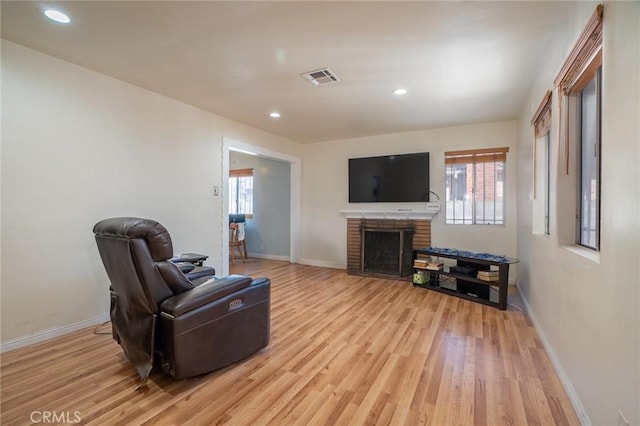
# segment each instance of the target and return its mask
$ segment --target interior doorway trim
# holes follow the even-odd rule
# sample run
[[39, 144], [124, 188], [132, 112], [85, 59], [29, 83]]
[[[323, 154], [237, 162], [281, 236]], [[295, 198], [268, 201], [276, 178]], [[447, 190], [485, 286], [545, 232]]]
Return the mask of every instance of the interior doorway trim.
[[260, 157], [284, 161], [290, 164], [290, 192], [291, 196], [290, 205], [290, 251], [289, 262], [294, 263], [299, 263], [299, 245], [301, 200], [301, 159], [293, 156], [226, 137], [223, 137], [222, 148], [222, 171], [221, 182], [223, 182], [221, 194], [222, 199], [221, 227], [222, 231], [222, 258], [219, 262], [222, 266], [222, 276], [229, 275], [229, 232], [224, 232], [228, 227], [229, 203], [229, 189], [227, 184], [229, 176], [230, 164], [230, 150], [236, 150], [242, 152], [254, 154]]

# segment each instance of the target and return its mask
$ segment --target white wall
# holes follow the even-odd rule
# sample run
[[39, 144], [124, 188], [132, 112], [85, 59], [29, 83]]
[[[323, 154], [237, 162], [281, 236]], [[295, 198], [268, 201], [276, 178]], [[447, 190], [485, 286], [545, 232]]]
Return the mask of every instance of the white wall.
[[551, 135], [552, 157], [551, 199], [551, 236], [532, 235], [532, 130], [530, 121], [546, 90], [552, 89], [553, 81], [565, 59], [595, 8], [595, 3], [576, 3], [576, 18], [567, 25], [567, 36], [550, 47], [548, 61], [542, 68], [531, 92], [530, 98], [519, 119], [518, 194], [518, 252], [521, 262], [519, 284], [528, 305], [530, 314], [557, 365], [585, 422], [597, 425], [617, 425], [619, 409], [634, 426], [640, 424], [640, 177], [638, 165], [640, 160], [640, 92], [639, 85], [640, 65], [640, 3], [606, 2], [604, 8], [604, 25], [602, 125], [601, 246], [599, 256], [586, 257], [563, 245], [564, 237], [559, 238], [559, 224], [571, 219], [572, 211], [565, 211], [566, 185], [576, 185], [576, 175], [565, 176], [563, 157], [558, 156], [565, 148], [558, 141], [558, 98], [554, 92]]
[[175, 252], [195, 251], [210, 255], [209, 264], [218, 268], [227, 260], [222, 258], [222, 231], [227, 232], [226, 219], [222, 218], [221, 198], [212, 195], [214, 185], [222, 186], [222, 137], [227, 136], [290, 155], [300, 156], [298, 144], [234, 122], [122, 82], [3, 40], [2, 47], [2, 340], [4, 349], [17, 339], [104, 317], [108, 310], [108, 280], [97, 251], [92, 232], [93, 225], [101, 219], [114, 216], [137, 216], [155, 219], [167, 227], [173, 238]]
[[[302, 262], [346, 268], [346, 219], [340, 214], [340, 210], [367, 209], [395, 209], [402, 208], [425, 209], [423, 203], [348, 203], [348, 159], [357, 157], [422, 152], [430, 152], [430, 189], [440, 195], [442, 211], [432, 221], [432, 245], [516, 256], [516, 183], [517, 125], [516, 121], [499, 122], [479, 124], [335, 141], [305, 145], [303, 156], [305, 166], [302, 175], [302, 229], [301, 256]], [[488, 148], [510, 146], [506, 164], [507, 175], [506, 188], [507, 206], [505, 226], [467, 225], [444, 225], [445, 176], [444, 151], [478, 148]]]

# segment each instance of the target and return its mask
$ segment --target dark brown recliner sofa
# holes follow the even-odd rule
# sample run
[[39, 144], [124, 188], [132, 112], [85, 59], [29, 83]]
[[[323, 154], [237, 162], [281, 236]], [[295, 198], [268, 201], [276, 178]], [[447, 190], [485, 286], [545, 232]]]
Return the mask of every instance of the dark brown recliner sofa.
[[157, 222], [146, 219], [125, 217], [105, 219], [97, 223], [93, 229], [101, 258], [111, 282], [110, 290], [111, 304], [110, 313], [113, 337], [121, 346], [127, 359], [133, 364], [144, 383], [155, 365], [175, 378], [184, 378], [199, 375], [234, 363], [267, 346], [270, 338], [270, 282], [267, 278], [254, 279], [237, 275], [216, 279], [204, 277], [192, 282], [169, 260], [173, 254], [171, 239], [166, 229]]

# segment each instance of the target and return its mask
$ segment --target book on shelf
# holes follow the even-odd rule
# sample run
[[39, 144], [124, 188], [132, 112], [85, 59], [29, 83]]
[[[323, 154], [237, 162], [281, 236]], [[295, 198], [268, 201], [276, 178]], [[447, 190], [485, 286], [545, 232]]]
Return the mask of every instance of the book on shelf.
[[478, 279], [483, 281], [487, 281], [491, 282], [492, 281], [499, 281], [499, 279], [500, 279], [498, 275], [490, 276], [492, 275], [486, 276], [488, 275], [482, 275], [478, 273], [477, 277]]
[[429, 262], [427, 260], [421, 259], [415, 259], [414, 262], [414, 266], [417, 267], [423, 268], [427, 266]]
[[481, 271], [477, 271], [478, 276], [490, 277], [499, 276], [499, 271], [495, 270], [479, 270]]
[[426, 269], [436, 271], [442, 270], [444, 265], [443, 263], [433, 263], [431, 262], [427, 264]]

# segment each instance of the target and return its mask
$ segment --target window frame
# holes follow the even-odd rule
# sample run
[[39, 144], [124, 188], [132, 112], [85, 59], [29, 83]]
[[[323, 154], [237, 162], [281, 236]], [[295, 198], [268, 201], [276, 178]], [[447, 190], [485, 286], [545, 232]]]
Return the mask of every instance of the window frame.
[[[597, 182], [597, 201], [598, 209], [596, 225], [596, 247], [583, 244], [581, 231], [582, 217], [581, 201], [579, 197], [582, 193], [581, 172], [581, 161], [572, 169], [570, 165], [570, 158], [580, 160], [582, 149], [580, 95], [583, 90], [595, 77], [601, 73], [603, 50], [603, 5], [599, 3], [562, 67], [554, 82], [559, 96], [560, 122], [558, 140], [564, 139], [565, 172], [568, 177], [575, 170], [576, 176], [574, 186], [576, 193], [576, 204], [574, 212], [564, 211], [563, 214], [568, 216], [562, 221], [568, 224], [569, 220], [568, 214], [575, 215], [575, 228], [573, 240], [573, 244], [598, 252], [600, 251], [600, 235], [601, 231], [599, 213], [601, 200], [600, 185], [602, 171], [598, 165]], [[598, 155], [601, 150], [600, 128], [601, 124], [601, 114], [598, 114]], [[602, 86], [600, 82], [599, 87], [600, 92], [598, 96], [602, 98]], [[569, 144], [574, 141], [577, 146], [572, 149]], [[573, 158], [572, 151], [578, 155]], [[565, 106], [563, 114], [563, 98]]]
[[[599, 251], [600, 243], [600, 235], [601, 191], [601, 105], [602, 95], [601, 66], [595, 70], [595, 74], [592, 79], [585, 82], [584, 87], [576, 94], [579, 98], [579, 105], [578, 110], [580, 134], [578, 135], [577, 164], [577, 197], [576, 232], [576, 244], [592, 250]], [[584, 213], [584, 199], [583, 195], [586, 190], [584, 180], [583, 160], [585, 155], [589, 155], [593, 151], [595, 158], [595, 217], [588, 216], [595, 221], [595, 245], [591, 245], [583, 237]], [[594, 82], [595, 88], [595, 146], [586, 146], [587, 141], [584, 138], [583, 92], [591, 82]]]
[[[537, 199], [538, 167], [538, 154], [537, 149], [540, 144], [544, 150], [543, 157], [544, 165], [543, 170], [544, 196], [542, 213], [544, 216], [543, 226], [539, 227], [536, 223], [536, 215], [540, 215], [540, 212], [534, 203], [534, 234], [549, 235], [550, 235], [550, 218], [551, 164], [551, 132], [552, 110], [552, 91], [548, 90], [545, 94], [532, 119], [531, 123], [534, 129], [533, 148], [533, 198], [535, 204]], [[539, 231], [545, 232], [543, 234]]]
[[[472, 175], [471, 206], [471, 215], [468, 219], [464, 214], [460, 220], [455, 217], [455, 199], [450, 199], [454, 195], [453, 186], [453, 177], [449, 186], [451, 190], [447, 193], [445, 201], [445, 225], [475, 225], [506, 226], [506, 210], [507, 206], [506, 199], [506, 155], [509, 151], [508, 147], [496, 148], [480, 149], [445, 152], [445, 187], [449, 179], [448, 175], [453, 176], [453, 169], [456, 165], [464, 165], [466, 169], [464, 175], [471, 171]], [[486, 207], [487, 197], [487, 188], [486, 183], [488, 175], [485, 165], [490, 163], [495, 165], [492, 178], [493, 182], [492, 192], [497, 195], [498, 185], [498, 174], [502, 172], [502, 193], [501, 208], [502, 216], [499, 222], [496, 218], [497, 205], [494, 198], [493, 218], [487, 221], [486, 211], [483, 210], [483, 217], [479, 220], [477, 208], [479, 203]], [[478, 176], [482, 175], [482, 191], [478, 190], [479, 181]], [[449, 202], [454, 202], [451, 217], [449, 211]], [[482, 173], [479, 173], [478, 165], [482, 165]], [[481, 191], [482, 199], [477, 198]]]
[[551, 199], [551, 133], [549, 130], [544, 137], [545, 157], [544, 177], [545, 187], [544, 212], [545, 221], [544, 222], [544, 231], [545, 235], [550, 235]]

